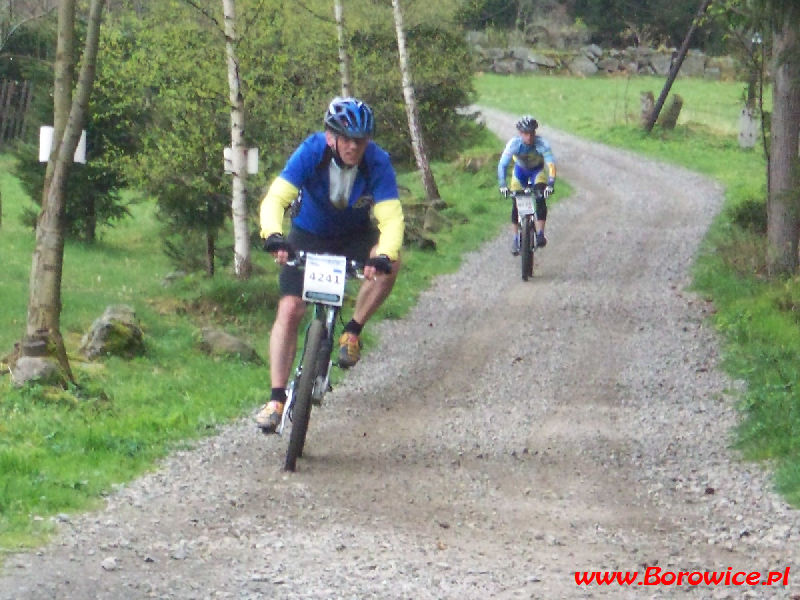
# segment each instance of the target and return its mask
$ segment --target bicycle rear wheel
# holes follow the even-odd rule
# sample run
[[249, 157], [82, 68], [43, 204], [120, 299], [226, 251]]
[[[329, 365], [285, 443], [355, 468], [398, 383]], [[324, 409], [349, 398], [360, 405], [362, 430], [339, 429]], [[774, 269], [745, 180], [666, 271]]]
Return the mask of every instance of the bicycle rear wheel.
[[295, 384], [291, 418], [292, 423], [290, 437], [285, 460], [284, 471], [295, 471], [297, 458], [302, 457], [312, 406], [312, 392], [316, 377], [316, 369], [320, 348], [326, 335], [326, 326], [320, 319], [314, 319], [309, 326], [302, 358], [300, 374]]
[[523, 281], [527, 281], [533, 274], [533, 254], [535, 230], [532, 218], [529, 215], [523, 218], [520, 235], [521, 276]]

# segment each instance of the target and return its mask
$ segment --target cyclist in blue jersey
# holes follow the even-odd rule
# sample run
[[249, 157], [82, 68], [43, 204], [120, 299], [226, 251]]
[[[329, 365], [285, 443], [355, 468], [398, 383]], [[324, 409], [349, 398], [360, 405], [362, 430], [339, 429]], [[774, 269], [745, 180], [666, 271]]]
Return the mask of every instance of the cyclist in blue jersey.
[[[537, 245], [542, 248], [547, 242], [544, 232], [547, 213], [546, 199], [553, 193], [556, 176], [556, 167], [549, 142], [544, 138], [536, 134], [538, 123], [531, 115], [525, 115], [515, 124], [519, 134], [508, 141], [499, 160], [497, 171], [498, 182], [501, 195], [508, 196], [511, 191], [539, 186], [543, 188], [542, 198], [537, 198], [536, 208], [537, 216], [536, 228], [537, 232]], [[512, 254], [519, 255], [519, 229], [515, 204], [511, 213], [512, 231]], [[514, 166], [510, 187], [506, 184], [507, 170], [513, 160]]]
[[[303, 141], [290, 157], [279, 176], [272, 182], [260, 206], [261, 236], [264, 240], [264, 247], [282, 267], [279, 276], [280, 298], [270, 340], [271, 397], [256, 416], [257, 425], [265, 432], [274, 432], [280, 422], [286, 397], [286, 389], [297, 344], [297, 331], [307, 306], [302, 299], [303, 275], [299, 268], [285, 264], [296, 250], [343, 255], [365, 263], [363, 282], [356, 300], [352, 319], [346, 324], [340, 340], [338, 363], [346, 369], [359, 361], [361, 344], [359, 336], [366, 322], [389, 295], [397, 277], [399, 255], [404, 233], [404, 218], [394, 171], [388, 153], [372, 141], [374, 130], [374, 116], [370, 107], [358, 99], [337, 97], [331, 101], [324, 118], [324, 130], [312, 134]], [[283, 213], [292, 205], [291, 227], [287, 237], [283, 235]]]

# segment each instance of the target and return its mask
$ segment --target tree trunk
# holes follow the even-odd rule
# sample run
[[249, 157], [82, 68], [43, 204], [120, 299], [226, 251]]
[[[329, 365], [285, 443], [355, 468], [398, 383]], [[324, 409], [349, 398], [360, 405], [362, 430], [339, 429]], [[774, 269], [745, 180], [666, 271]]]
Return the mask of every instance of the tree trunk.
[[[75, 62], [74, 51], [74, 40], [75, 0], [60, 0], [58, 8], [58, 34], [54, 70], [54, 109], [53, 134], [50, 159], [58, 153], [58, 147], [63, 137], [72, 102], [72, 89], [74, 77]], [[53, 161], [49, 160], [47, 164], [44, 187], [47, 188], [47, 182], [52, 175]]]
[[344, 97], [349, 97], [353, 95], [351, 81], [349, 61], [349, 56], [347, 52], [344, 33], [344, 27], [343, 14], [341, 0], [334, 0], [334, 14], [337, 28], [338, 48], [342, 95]]
[[232, 218], [234, 234], [234, 272], [239, 279], [248, 279], [252, 269], [248, 228], [248, 216], [246, 194], [246, 149], [244, 141], [244, 102], [240, 87], [239, 63], [236, 54], [237, 35], [236, 30], [235, 0], [223, 0], [224, 22], [229, 89], [229, 96], [231, 107], [232, 195]]
[[413, 150], [422, 179], [427, 201], [433, 205], [438, 204], [441, 200], [435, 180], [429, 164], [419, 120], [418, 110], [415, 97], [415, 93], [411, 77], [401, 8], [398, 0], [392, 0], [396, 30], [403, 90], [411, 140]]
[[647, 132], [652, 131], [671, 87], [679, 71], [688, 50], [689, 44], [692, 36], [697, 27], [697, 23], [705, 13], [712, 0], [702, 0], [701, 4], [686, 36], [671, 67], [664, 87], [655, 105], [649, 120], [644, 127]]
[[86, 213], [86, 220], [83, 226], [84, 232], [84, 240], [92, 243], [96, 241], [96, 230], [97, 224], [96, 205], [95, 198], [90, 194], [85, 200], [87, 208]]
[[782, 22], [776, 29], [773, 36], [774, 54], [773, 111], [771, 125], [771, 144], [768, 168], [768, 191], [767, 263], [770, 275], [792, 275], [798, 271], [798, 239], [800, 235], [800, 161], [798, 157], [800, 129], [800, 38], [796, 27], [800, 19], [800, 7], [788, 2]]
[[[62, 136], [54, 139], [55, 150], [50, 156], [43, 192], [42, 209], [37, 221], [35, 250], [33, 254], [29, 288], [29, 299], [25, 338], [20, 349], [24, 356], [46, 356], [58, 359], [68, 379], [73, 380], [60, 330], [61, 293], [64, 241], [65, 184], [85, 121], [90, 92], [94, 81], [103, 0], [91, 0], [85, 45], [80, 75], [75, 95], [72, 99]], [[59, 49], [70, 48], [73, 44], [65, 38], [74, 37], [74, 0], [61, 0], [59, 11]], [[71, 88], [57, 78], [73, 70], [62, 62], [75, 62], [67, 53], [63, 52], [56, 58], [56, 81], [54, 107], [57, 113], [65, 104], [63, 95], [70, 95]]]
[[208, 230], [206, 234], [206, 272], [209, 277], [213, 277], [215, 273], [215, 255], [216, 247], [215, 232], [212, 230]]

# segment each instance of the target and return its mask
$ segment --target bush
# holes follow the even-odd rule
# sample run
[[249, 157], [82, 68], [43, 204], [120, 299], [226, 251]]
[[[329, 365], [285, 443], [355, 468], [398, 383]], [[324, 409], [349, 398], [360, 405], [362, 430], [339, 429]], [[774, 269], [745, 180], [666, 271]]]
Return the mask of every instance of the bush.
[[765, 197], [750, 197], [729, 208], [727, 212], [732, 223], [749, 232], [765, 236], [767, 232], [767, 214]]

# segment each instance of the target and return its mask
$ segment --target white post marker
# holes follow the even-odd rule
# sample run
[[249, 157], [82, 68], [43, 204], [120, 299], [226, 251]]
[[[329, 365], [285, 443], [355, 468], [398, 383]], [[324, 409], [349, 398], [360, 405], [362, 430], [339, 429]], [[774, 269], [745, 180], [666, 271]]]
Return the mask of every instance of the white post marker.
[[[52, 151], [54, 128], [51, 126], [44, 125], [40, 127], [39, 142], [39, 162], [48, 162]], [[86, 164], [86, 130], [82, 130], [81, 136], [73, 157], [73, 161], [82, 164]]]
[[[258, 173], [258, 148], [248, 148], [246, 152], [246, 164], [247, 174], [254, 175]], [[232, 173], [232, 147], [224, 147], [223, 154], [224, 171], [227, 175]]]

